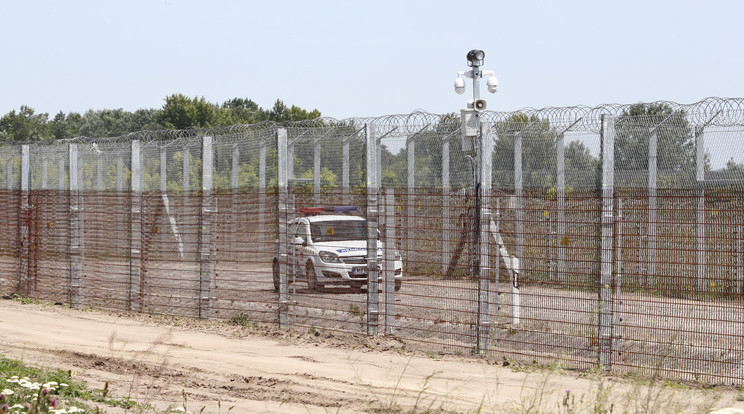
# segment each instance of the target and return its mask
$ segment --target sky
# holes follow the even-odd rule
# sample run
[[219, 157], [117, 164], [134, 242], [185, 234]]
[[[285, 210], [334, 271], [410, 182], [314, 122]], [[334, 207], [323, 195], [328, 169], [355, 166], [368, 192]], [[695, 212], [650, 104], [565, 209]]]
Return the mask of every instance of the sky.
[[458, 71], [468, 70], [465, 56], [470, 49], [481, 49], [486, 52], [484, 70], [493, 70], [501, 83], [495, 96], [482, 92], [491, 111], [512, 111], [527, 107], [535, 108], [667, 100], [685, 104], [711, 97], [744, 97], [744, 32], [740, 31], [744, 0], [542, 1], [533, 0], [468, 2], [431, 0], [332, 1], [328, 0], [237, 1], [219, 0], [92, 0], [0, 0], [0, 115], [28, 105], [38, 113], [83, 112], [87, 110], [161, 108], [167, 96], [178, 93], [218, 103], [237, 97], [250, 99], [269, 110], [276, 100], [337, 119], [403, 114], [418, 110], [441, 114], [460, 111], [471, 93], [456, 95], [453, 86]]

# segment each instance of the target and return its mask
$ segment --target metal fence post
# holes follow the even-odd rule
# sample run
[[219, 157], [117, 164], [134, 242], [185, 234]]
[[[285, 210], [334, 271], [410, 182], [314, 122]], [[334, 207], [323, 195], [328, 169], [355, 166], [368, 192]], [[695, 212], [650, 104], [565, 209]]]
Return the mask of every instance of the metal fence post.
[[265, 226], [266, 216], [266, 141], [262, 140], [260, 144], [259, 153], [259, 181], [258, 185], [259, 189], [259, 207], [258, 218], [259, 224], [259, 242], [262, 250], [264, 248], [264, 244], [266, 241], [266, 230]]
[[70, 239], [69, 243], [70, 269], [70, 305], [74, 308], [79, 308], [82, 300], [82, 292], [83, 288], [82, 279], [82, 251], [80, 230], [81, 229], [80, 182], [78, 178], [78, 151], [77, 144], [70, 144], [68, 149], [69, 153], [69, 158], [70, 218]]
[[314, 141], [313, 154], [313, 201], [315, 205], [319, 205], [321, 201], [320, 198], [320, 188], [321, 182], [320, 178], [321, 172], [321, 144], [320, 139], [316, 138]]
[[614, 151], [615, 129], [615, 118], [608, 115], [602, 115], [601, 136], [601, 152], [602, 174], [601, 178], [602, 194], [600, 269], [599, 287], [598, 344], [599, 348], [598, 356], [600, 367], [609, 370], [611, 365], [612, 319], [612, 289], [614, 225]]
[[442, 275], [448, 276], [446, 273], [449, 265], [450, 257], [450, 228], [451, 224], [450, 217], [450, 156], [449, 152], [450, 148], [450, 134], [443, 139], [442, 146], [442, 218], [442, 240], [441, 244], [442, 260]]
[[367, 311], [367, 334], [371, 336], [377, 335], [379, 310], [378, 281], [379, 272], [378, 265], [378, 190], [377, 173], [379, 166], [377, 156], [377, 142], [371, 125], [367, 124], [365, 129], [366, 133], [366, 153], [367, 201], [366, 217], [367, 227], [367, 262], [368, 270], [367, 293], [368, 302]]
[[647, 281], [651, 281], [655, 278], [656, 270], [656, 246], [657, 224], [657, 153], [658, 139], [657, 128], [653, 128], [651, 132], [649, 139], [648, 170], [648, 221], [647, 258]]
[[64, 156], [61, 156], [58, 160], [58, 185], [57, 189], [61, 191], [65, 189], [65, 163]]
[[22, 145], [21, 150], [21, 167], [20, 218], [19, 244], [20, 252], [20, 279], [22, 291], [25, 295], [30, 296], [31, 290], [29, 275], [30, 248], [29, 250], [30, 237], [29, 233], [30, 219], [29, 196], [29, 181], [30, 177], [29, 158], [29, 145]]
[[384, 218], [385, 222], [384, 241], [384, 266], [383, 270], [384, 290], [385, 329], [384, 333], [392, 336], [395, 332], [395, 200], [393, 187], [385, 190], [384, 209]]
[[9, 192], [13, 190], [13, 158], [12, 156], [7, 159], [6, 168], [6, 188]]
[[406, 228], [406, 258], [409, 264], [415, 262], [414, 256], [415, 244], [414, 234], [415, 224], [415, 164], [415, 149], [416, 143], [414, 137], [409, 137], [406, 141], [407, 159], [407, 197]]
[[278, 249], [279, 263], [279, 306], [278, 315], [280, 328], [285, 329], [289, 327], [289, 305], [287, 275], [288, 270], [287, 233], [288, 209], [287, 203], [289, 170], [289, 155], [287, 135], [286, 129], [280, 127], [277, 131], [277, 209], [278, 213], [277, 222]]
[[[239, 174], [239, 165], [240, 151], [237, 143], [232, 144], [231, 181], [231, 202], [230, 237], [230, 246], [238, 246], [238, 236], [240, 232], [238, 228], [238, 222], [239, 212], [241, 209], [238, 200]], [[237, 254], [240, 249], [233, 248], [228, 250], [227, 254], [230, 255], [232, 260], [238, 260]]]
[[140, 289], [144, 282], [143, 278], [142, 247], [142, 189], [141, 184], [142, 168], [140, 152], [141, 146], [139, 140], [133, 140], [131, 144], [131, 213], [130, 244], [129, 248], [130, 252], [130, 258], [129, 303], [129, 310], [136, 312], [141, 311], [140, 305], [142, 302], [142, 293]]
[[614, 351], [620, 351], [620, 341], [622, 337], [621, 324], [617, 323], [623, 319], [620, 316], [622, 301], [622, 280], [623, 264], [622, 259], [623, 237], [623, 200], [618, 198], [617, 213], [617, 239], [615, 249], [616, 274], [615, 283], [615, 294], [613, 300], [613, 329]]
[[214, 291], [216, 282], [214, 273], [213, 236], [213, 197], [212, 193], [213, 187], [213, 171], [214, 163], [213, 140], [211, 136], [204, 136], [202, 140], [202, 180], [200, 226], [200, 244], [199, 242], [200, 272], [199, 317], [205, 319], [209, 317], [211, 307], [214, 300]]
[[350, 164], [350, 141], [351, 137], [344, 137], [342, 144], [342, 202], [345, 206], [350, 203], [350, 178], [349, 174]]
[[557, 159], [557, 175], [556, 190], [557, 212], [556, 228], [557, 238], [557, 272], [556, 278], [560, 284], [565, 281], [566, 247], [568, 241], [566, 231], [566, 223], [565, 214], [566, 210], [565, 203], [565, 135], [562, 131], [557, 137], [556, 141]]
[[697, 268], [696, 285], [698, 292], [702, 292], [705, 287], [706, 257], [705, 224], [705, 192], [704, 185], [705, 175], [704, 164], [705, 160], [704, 135], [704, 127], [700, 126], [695, 128], [696, 162], [696, 183], [697, 187], [696, 226], [696, 264]]
[[42, 161], [42, 172], [41, 189], [43, 190], [47, 190], [48, 188], [48, 167], [49, 161], [47, 157], [44, 157]]
[[477, 340], [479, 353], [484, 353], [489, 349], [490, 343], [491, 318], [489, 306], [490, 281], [491, 277], [489, 265], [490, 249], [490, 228], [491, 223], [490, 202], [490, 191], [492, 183], [492, 155], [494, 142], [491, 136], [489, 125], [481, 121], [479, 134], [480, 144], [478, 166], [480, 171], [478, 172], [479, 184], [475, 190], [480, 192], [480, 205], [475, 208], [480, 208], [479, 237], [479, 257], [478, 302], [478, 317]]
[[515, 215], [515, 256], [522, 262], [524, 255], [524, 209], [523, 186], [522, 144], [522, 131], [517, 131], [514, 137], [514, 182], [516, 202], [514, 207], [516, 208]]
[[738, 294], [742, 293], [742, 281], [744, 280], [744, 276], [742, 266], [742, 254], [744, 253], [742, 247], [742, 226], [738, 225], [736, 228], [736, 273], [736, 289], [735, 293]]

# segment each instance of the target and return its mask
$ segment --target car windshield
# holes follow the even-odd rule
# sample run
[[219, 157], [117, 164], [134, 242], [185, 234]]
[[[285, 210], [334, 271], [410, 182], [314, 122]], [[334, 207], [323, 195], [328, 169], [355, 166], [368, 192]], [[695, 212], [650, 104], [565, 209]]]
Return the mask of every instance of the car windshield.
[[366, 222], [363, 220], [330, 220], [326, 221], [318, 221], [310, 223], [311, 235], [313, 242], [345, 241], [352, 240], [366, 240]]

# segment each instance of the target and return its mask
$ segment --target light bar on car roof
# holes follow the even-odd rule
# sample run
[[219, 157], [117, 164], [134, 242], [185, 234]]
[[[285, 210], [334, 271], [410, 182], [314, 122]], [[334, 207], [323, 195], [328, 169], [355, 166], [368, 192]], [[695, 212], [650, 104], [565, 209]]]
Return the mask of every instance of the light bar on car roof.
[[348, 212], [357, 211], [357, 207], [355, 206], [337, 206], [333, 207], [325, 207], [326, 211], [330, 211], [338, 213], [343, 213]]
[[306, 215], [317, 214], [323, 213], [326, 210], [322, 207], [301, 207], [300, 209], [299, 207], [299, 212]]

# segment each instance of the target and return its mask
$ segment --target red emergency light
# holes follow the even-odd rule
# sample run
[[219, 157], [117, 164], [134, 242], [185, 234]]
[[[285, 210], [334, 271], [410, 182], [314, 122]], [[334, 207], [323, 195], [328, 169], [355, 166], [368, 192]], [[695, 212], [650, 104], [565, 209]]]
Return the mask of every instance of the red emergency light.
[[300, 209], [299, 207], [299, 212], [306, 215], [319, 214], [325, 212], [325, 208], [323, 207], [301, 207]]
[[302, 207], [298, 209], [300, 213], [307, 215], [315, 215], [327, 212], [338, 213], [347, 213], [357, 211], [357, 206], [328, 206], [326, 207]]

